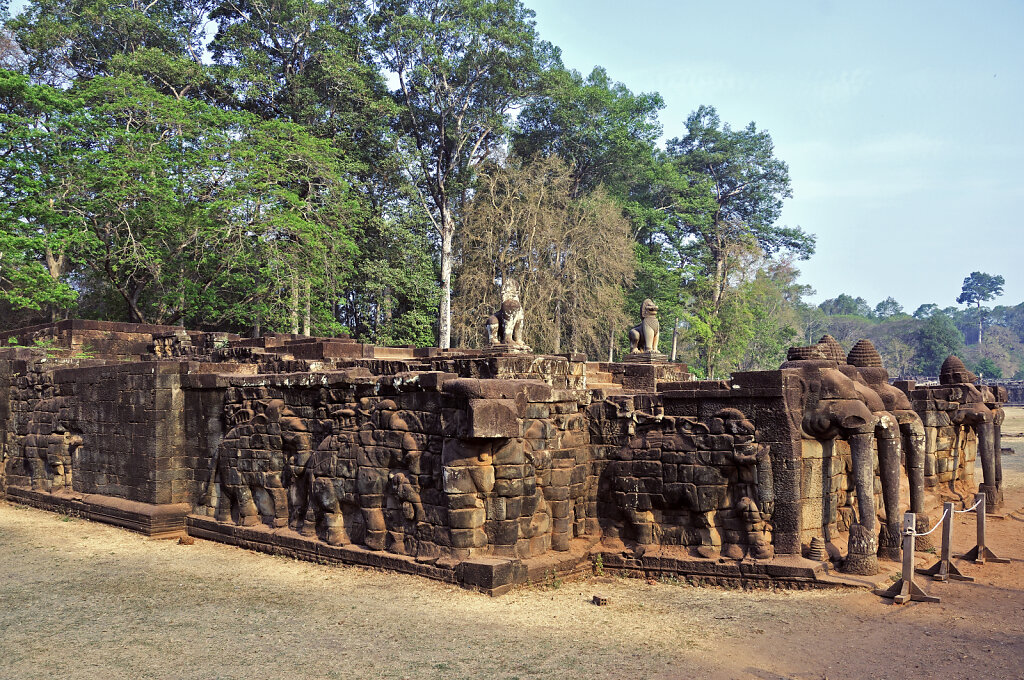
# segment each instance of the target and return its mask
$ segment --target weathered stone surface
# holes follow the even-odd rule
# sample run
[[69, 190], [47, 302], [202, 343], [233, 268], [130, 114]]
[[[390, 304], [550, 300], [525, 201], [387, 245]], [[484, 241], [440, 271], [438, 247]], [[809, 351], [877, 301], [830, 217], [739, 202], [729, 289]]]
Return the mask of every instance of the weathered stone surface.
[[[827, 536], [831, 559], [841, 559], [845, 542], [850, 569], [871, 570], [888, 534], [879, 519], [894, 515], [892, 490], [905, 474], [911, 483], [911, 504], [922, 502], [916, 489], [953, 483], [962, 492], [974, 490], [973, 458], [980, 455], [992, 504], [999, 500], [996, 447], [1005, 390], [972, 384], [952, 359], [943, 386], [890, 385], [870, 342], [859, 343], [847, 358], [829, 337], [809, 348], [795, 348], [781, 370], [737, 374], [732, 381], [690, 381], [685, 367], [651, 356], [641, 363], [587, 363], [584, 357], [379, 348], [348, 340], [279, 336], [251, 339], [175, 329], [74, 322], [28, 330], [16, 336], [54, 338], [66, 355], [30, 349], [0, 349], [0, 492], [56, 508], [87, 498], [94, 517], [148, 531], [149, 517], [177, 517], [190, 510], [190, 532], [264, 550], [409, 571], [499, 593], [540, 569], [573, 569], [591, 544], [629, 570], [680, 564], [697, 575], [709, 559], [725, 561], [715, 574], [728, 578], [745, 573], [736, 565], [769, 564]], [[88, 339], [102, 348], [92, 360], [71, 356]], [[656, 550], [684, 550], [686, 559], [654, 557]], [[761, 570], [760, 578], [793, 578], [786, 570]], [[119, 515], [118, 503], [139, 504]]]

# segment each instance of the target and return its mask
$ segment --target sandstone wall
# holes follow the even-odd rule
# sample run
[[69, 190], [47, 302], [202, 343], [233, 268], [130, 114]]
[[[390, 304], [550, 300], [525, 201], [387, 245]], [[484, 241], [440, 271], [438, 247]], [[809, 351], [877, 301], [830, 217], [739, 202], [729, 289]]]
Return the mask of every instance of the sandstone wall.
[[[755, 560], [759, 576], [814, 579], [815, 564], [779, 569], [772, 558], [804, 555], [813, 537], [837, 543], [858, 520], [850, 437], [885, 435], [886, 408], [923, 422], [925, 482], [939, 497], [950, 484], [972, 487], [978, 423], [998, 425], [1005, 392], [972, 385], [903, 388], [911, 402], [892, 407], [893, 387], [865, 382], [866, 370], [807, 351], [776, 371], [738, 373], [728, 381], [691, 381], [684, 366], [659, 363], [588, 363], [579, 355], [539, 356], [372, 347], [341, 338], [325, 340], [281, 336], [254, 340], [177, 329], [68, 324], [22, 332], [21, 336], [58, 338], [64, 349], [0, 349], [0, 485], [23, 502], [78, 509], [149, 532], [184, 531], [195, 535], [298, 556], [381, 566], [462, 582], [492, 593], [550, 572], [584, 568], [595, 554], [616, 567], [652, 572], [753, 574], [749, 565]], [[883, 507], [876, 440], [872, 497], [881, 517]], [[77, 350], [88, 336], [110, 354], [90, 359]], [[831, 417], [839, 412], [867, 417], [860, 427]]]

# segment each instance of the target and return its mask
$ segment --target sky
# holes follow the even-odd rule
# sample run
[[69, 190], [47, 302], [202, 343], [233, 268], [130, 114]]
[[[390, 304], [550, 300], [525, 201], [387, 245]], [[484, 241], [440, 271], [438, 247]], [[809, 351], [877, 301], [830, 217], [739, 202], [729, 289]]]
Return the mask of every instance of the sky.
[[[635, 92], [660, 92], [667, 105], [660, 115], [665, 139], [685, 135], [684, 119], [701, 104], [710, 104], [736, 129], [752, 121], [772, 135], [777, 156], [789, 165], [793, 195], [785, 204], [781, 222], [816, 235], [817, 252], [800, 264], [802, 282], [815, 288], [814, 303], [845, 292], [874, 304], [891, 295], [911, 313], [921, 304], [954, 305], [964, 278], [974, 270], [1005, 276], [1004, 295], [994, 303], [1013, 305], [1023, 301], [1024, 139], [1024, 0], [962, 2], [910, 0], [875, 2], [733, 0], [727, 3], [687, 0], [523, 0], [533, 11], [541, 37], [560, 47], [564, 64], [585, 74], [598, 64]], [[26, 2], [14, 0], [11, 10], [18, 11]]]
[[901, 1], [897, 2], [773, 2], [737, 0], [727, 3], [686, 0], [524, 0], [535, 14], [540, 36], [560, 47], [564, 64], [586, 74], [597, 64], [634, 92], [660, 92], [667, 105], [660, 115], [665, 139], [685, 135], [684, 119], [702, 103], [715, 106], [722, 120], [737, 129], [752, 121], [772, 135], [777, 157], [788, 163], [794, 196], [786, 201], [781, 221], [816, 235], [818, 252], [800, 264], [802, 282], [816, 289], [815, 303], [842, 293], [863, 297], [872, 305], [891, 295], [911, 314], [920, 304], [954, 305], [965, 277], [975, 270], [1005, 276], [1004, 295], [993, 303], [1013, 305], [1024, 301], [1024, 170], [1024, 47], [1024, 2]]

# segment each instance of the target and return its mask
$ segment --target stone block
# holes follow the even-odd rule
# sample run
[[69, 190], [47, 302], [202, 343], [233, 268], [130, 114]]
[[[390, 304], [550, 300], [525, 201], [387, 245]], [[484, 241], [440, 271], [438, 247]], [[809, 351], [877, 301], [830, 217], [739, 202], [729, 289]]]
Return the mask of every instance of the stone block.
[[485, 547], [487, 544], [487, 535], [481, 527], [476, 528], [454, 529], [450, 531], [452, 547], [457, 548], [466, 548]]
[[468, 436], [476, 438], [513, 438], [518, 436], [520, 429], [519, 420], [514, 400], [506, 399], [469, 399], [469, 415]]
[[468, 529], [482, 526], [486, 519], [486, 513], [484, 508], [468, 508], [470, 509], [449, 510], [449, 523], [452, 529]]

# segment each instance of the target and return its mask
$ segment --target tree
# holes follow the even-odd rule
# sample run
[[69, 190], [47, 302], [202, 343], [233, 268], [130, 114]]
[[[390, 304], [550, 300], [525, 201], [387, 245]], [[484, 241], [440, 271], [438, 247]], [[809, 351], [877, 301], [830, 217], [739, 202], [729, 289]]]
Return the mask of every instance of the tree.
[[8, 161], [4, 186], [15, 188], [3, 224], [22, 228], [27, 252], [41, 253], [44, 262], [55, 261], [50, 277], [66, 285], [70, 280], [102, 299], [114, 296], [121, 301], [122, 317], [131, 321], [238, 327], [242, 324], [262, 323], [276, 329], [309, 330], [312, 322], [325, 331], [332, 329], [330, 311], [322, 308], [346, 276], [353, 242], [344, 229], [353, 202], [340, 160], [326, 142], [311, 137], [297, 126], [224, 111], [201, 102], [165, 95], [136, 76], [123, 75], [82, 81], [67, 92], [47, 86], [11, 87], [10, 93], [27, 101], [54, 101], [42, 124], [28, 128], [35, 138], [14, 146]]
[[980, 272], [973, 272], [964, 279], [961, 293], [957, 299], [957, 303], [969, 305], [974, 304], [976, 308], [978, 328], [978, 339], [979, 345], [983, 340], [983, 325], [984, 315], [982, 311], [981, 304], [1002, 295], [1004, 282], [1004, 277], [1000, 275], [995, 276]]
[[360, 251], [341, 311], [341, 320], [362, 340], [384, 346], [397, 345], [436, 346], [436, 313], [438, 298], [437, 272], [426, 237], [418, 230], [419, 222], [416, 215], [398, 215], [383, 219], [373, 220], [358, 233]]
[[112, 74], [129, 66], [131, 55], [144, 55], [151, 76], [160, 76], [169, 84], [180, 77], [184, 61], [196, 66], [202, 62], [206, 15], [209, 10], [209, 0], [126, 0], [119, 2], [104, 0], [32, 0], [22, 12], [8, 21], [7, 25], [25, 55], [25, 71], [37, 82], [65, 86], [71, 82]]
[[983, 378], [994, 379], [998, 379], [1002, 377], [1002, 369], [991, 359], [987, 357], [983, 357], [973, 364], [973, 371]]
[[2, 2], [0, 6], [0, 69], [21, 72], [27, 65], [26, 57], [13, 35], [7, 27], [9, 19], [9, 11], [8, 2]]
[[474, 167], [492, 155], [500, 146], [510, 125], [510, 111], [536, 89], [540, 74], [555, 54], [550, 45], [538, 40], [531, 12], [517, 0], [384, 0], [370, 21], [377, 34], [376, 49], [382, 65], [395, 76], [398, 86], [394, 95], [401, 108], [400, 124], [408, 136], [409, 171], [440, 241], [441, 290], [438, 329], [440, 347], [449, 348], [451, 343], [451, 293], [454, 239], [458, 223], [458, 212], [470, 187]]
[[73, 221], [58, 208], [65, 183], [60, 164], [61, 153], [67, 140], [58, 122], [73, 114], [74, 102], [65, 92], [49, 87], [30, 84], [27, 76], [0, 70], [0, 197], [0, 300], [14, 309], [48, 310], [51, 320], [55, 320], [61, 311], [70, 307], [78, 297], [66, 277], [73, 264], [73, 253], [81, 238]]
[[625, 329], [629, 323], [623, 309], [623, 290], [633, 277], [629, 226], [617, 205], [600, 190], [574, 199], [571, 170], [555, 156], [526, 163], [513, 159], [506, 165], [491, 164], [481, 173], [479, 187], [466, 212], [466, 228], [462, 244], [462, 262], [457, 281], [460, 305], [456, 319], [456, 331], [464, 345], [480, 345], [484, 320], [501, 304], [497, 285], [510, 278], [519, 284], [526, 317], [526, 340], [537, 352], [585, 352], [596, 358], [606, 351], [610, 329]]
[[942, 363], [951, 354], [956, 354], [963, 346], [963, 336], [949, 317], [943, 314], [935, 314], [926, 319], [916, 334], [917, 355], [914, 364], [915, 371], [921, 375], [938, 375]]
[[702, 106], [686, 119], [687, 136], [668, 141], [668, 153], [680, 176], [691, 186], [705, 191], [710, 200], [704, 205], [687, 202], [672, 210], [670, 237], [678, 240], [693, 239], [690, 255], [701, 263], [704, 275], [695, 293], [708, 299], [699, 305], [708, 326], [701, 352], [707, 377], [714, 377], [718, 348], [714, 342], [714, 326], [718, 325], [727, 290], [740, 262], [753, 254], [771, 257], [781, 252], [803, 259], [814, 252], [814, 238], [801, 230], [778, 225], [783, 199], [791, 195], [788, 166], [775, 157], [771, 136], [751, 123], [740, 131], [722, 123], [713, 107]]
[[853, 297], [844, 293], [834, 298], [826, 300], [819, 304], [819, 308], [826, 314], [830, 316], [836, 316], [840, 315], [851, 316], [858, 316], [867, 318], [872, 315], [872, 311], [865, 299], [861, 297]]
[[361, 190], [373, 192], [392, 184], [397, 159], [392, 150], [397, 110], [370, 52], [362, 0], [292, 0], [283, 3], [266, 0], [218, 0], [210, 16], [219, 26], [210, 48], [226, 98], [222, 103], [254, 113], [264, 119], [284, 120], [307, 127], [310, 133], [332, 141], [366, 181]]
[[602, 186], [615, 197], [624, 201], [628, 199], [630, 191], [654, 162], [656, 143], [663, 130], [656, 116], [665, 104], [658, 93], [633, 94], [624, 84], [612, 81], [604, 68], [596, 67], [585, 79], [576, 71], [555, 67], [544, 74], [542, 94], [530, 99], [517, 118], [517, 128], [512, 138], [514, 153], [527, 160], [538, 154], [558, 156], [571, 167], [574, 181], [573, 194], [579, 196]]
[[916, 351], [914, 347], [899, 338], [892, 338], [879, 349], [880, 353], [883, 358], [883, 363], [891, 372], [893, 376], [898, 377], [909, 375], [911, 371], [912, 364]]
[[797, 283], [798, 271], [790, 261], [769, 262], [757, 271], [753, 279], [747, 286], [743, 297], [751, 322], [751, 331], [744, 355], [735, 368], [739, 370], [774, 370], [785, 360], [787, 349], [799, 339], [801, 322], [799, 305], [803, 296], [809, 293], [810, 288]]
[[933, 303], [927, 303], [919, 306], [913, 314], [913, 317], [917, 319], [926, 319], [935, 314], [940, 312], [940, 311], [937, 305]]
[[624, 215], [630, 220], [635, 241], [636, 277], [628, 295], [628, 309], [639, 310], [644, 299], [651, 298], [659, 307], [663, 325], [662, 337], [668, 352], [672, 338], [672, 324], [683, 316], [683, 307], [689, 296], [682, 286], [689, 277], [691, 264], [679, 251], [683, 241], [668, 242], [662, 226], [670, 209], [697, 211], [684, 205], [699, 193], [655, 147], [662, 129], [656, 115], [665, 104], [658, 93], [633, 93], [623, 84], [612, 80], [604, 69], [596, 66], [587, 77], [558, 65], [544, 73], [540, 94], [530, 98], [517, 118], [512, 150], [525, 160], [537, 155], [558, 155], [572, 167], [573, 196], [582, 196], [600, 186], [620, 205]]
[[874, 317], [878, 319], [887, 319], [896, 316], [903, 315], [903, 307], [891, 296], [877, 304], [874, 310]]

